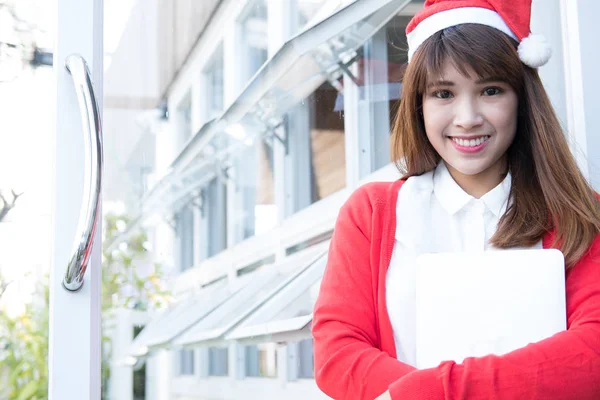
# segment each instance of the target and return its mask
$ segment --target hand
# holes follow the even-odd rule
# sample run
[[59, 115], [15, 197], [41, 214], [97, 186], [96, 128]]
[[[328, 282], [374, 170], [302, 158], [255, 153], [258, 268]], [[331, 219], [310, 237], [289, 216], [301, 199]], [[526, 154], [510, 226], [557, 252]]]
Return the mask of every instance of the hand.
[[390, 395], [389, 390], [386, 390], [383, 394], [376, 398], [375, 400], [392, 400]]

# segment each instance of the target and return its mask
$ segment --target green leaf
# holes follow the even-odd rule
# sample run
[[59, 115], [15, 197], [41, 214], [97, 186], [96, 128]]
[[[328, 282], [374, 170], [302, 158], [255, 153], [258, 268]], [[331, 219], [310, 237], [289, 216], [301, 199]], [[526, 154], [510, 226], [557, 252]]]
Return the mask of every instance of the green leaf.
[[35, 394], [38, 390], [39, 384], [39, 382], [35, 381], [29, 381], [23, 388], [18, 395], [19, 396], [15, 399], [18, 400], [30, 400]]

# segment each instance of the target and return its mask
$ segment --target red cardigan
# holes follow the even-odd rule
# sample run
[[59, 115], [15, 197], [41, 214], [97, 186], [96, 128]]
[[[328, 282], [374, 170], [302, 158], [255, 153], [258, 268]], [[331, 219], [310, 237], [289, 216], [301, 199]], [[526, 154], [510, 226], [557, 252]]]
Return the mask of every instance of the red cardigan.
[[[337, 220], [319, 296], [314, 309], [313, 328], [316, 383], [323, 392], [336, 399], [373, 399], [389, 389], [392, 399], [548, 399], [599, 400], [600, 393], [600, 235], [593, 243], [587, 254], [567, 273], [566, 288], [568, 330], [505, 355], [468, 358], [463, 363], [445, 362], [435, 368], [419, 370], [397, 360], [392, 329], [386, 307], [385, 287], [387, 270], [393, 250], [396, 222], [395, 212], [397, 196], [403, 180], [390, 183], [372, 183], [358, 189], [343, 206]], [[553, 236], [550, 232], [543, 239], [544, 249], [552, 246]]]

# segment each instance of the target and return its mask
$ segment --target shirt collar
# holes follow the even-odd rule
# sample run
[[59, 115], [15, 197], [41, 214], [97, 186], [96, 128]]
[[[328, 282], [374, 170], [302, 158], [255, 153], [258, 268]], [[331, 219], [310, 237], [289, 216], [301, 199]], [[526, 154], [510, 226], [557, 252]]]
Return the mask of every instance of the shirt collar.
[[[466, 206], [472, 200], [476, 199], [467, 193], [455, 182], [443, 161], [438, 164], [435, 170], [433, 180], [434, 192], [438, 200], [451, 216]], [[500, 184], [480, 198], [488, 209], [498, 218], [504, 214], [509, 198], [511, 186], [511, 177], [509, 172]]]

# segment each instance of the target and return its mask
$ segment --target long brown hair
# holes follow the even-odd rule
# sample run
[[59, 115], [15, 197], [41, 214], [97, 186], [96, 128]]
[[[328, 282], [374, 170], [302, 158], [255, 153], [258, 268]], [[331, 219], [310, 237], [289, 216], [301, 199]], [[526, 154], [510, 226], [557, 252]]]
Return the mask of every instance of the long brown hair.
[[517, 134], [507, 153], [508, 164], [512, 179], [510, 206], [499, 222], [497, 231], [491, 239], [491, 244], [499, 248], [534, 245], [550, 230], [555, 229], [556, 243], [564, 254], [567, 266], [571, 267], [583, 256], [600, 230], [600, 209], [597, 197], [581, 173], [570, 151], [567, 140], [536, 70], [528, 67], [519, 60], [516, 41], [496, 29], [478, 24], [463, 24], [440, 31], [424, 42], [414, 55], [403, 78], [403, 95], [392, 133], [392, 158], [405, 178], [422, 174], [434, 169], [441, 159], [427, 139], [422, 113], [422, 97], [427, 87], [428, 77], [440, 77], [447, 59], [466, 77], [472, 70], [481, 78], [493, 77], [508, 83], [517, 93], [519, 100]]

